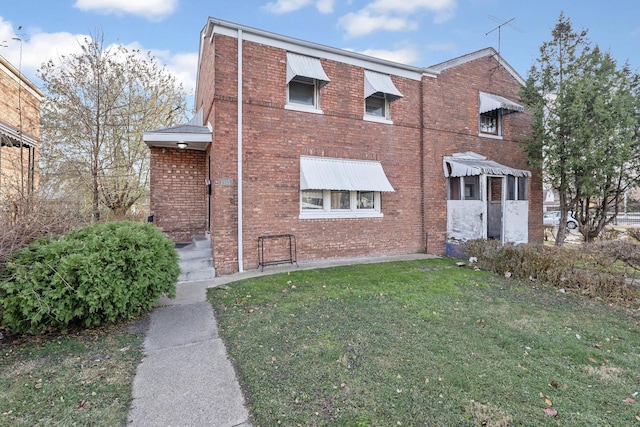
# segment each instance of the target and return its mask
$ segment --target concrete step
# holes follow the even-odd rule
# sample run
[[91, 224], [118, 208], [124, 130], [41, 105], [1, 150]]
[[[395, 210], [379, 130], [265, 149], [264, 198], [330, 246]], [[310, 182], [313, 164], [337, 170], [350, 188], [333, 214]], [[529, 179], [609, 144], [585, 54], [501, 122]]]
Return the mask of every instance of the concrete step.
[[179, 264], [181, 269], [181, 273], [178, 279], [179, 282], [186, 282], [208, 280], [213, 280], [215, 276], [215, 271], [209, 235], [202, 236], [193, 236], [191, 244], [176, 249], [179, 256]]
[[180, 260], [179, 265], [182, 271], [192, 271], [205, 269], [214, 267], [213, 260], [211, 256], [204, 258], [197, 258], [185, 260]]
[[177, 249], [180, 261], [184, 261], [193, 259], [208, 258], [212, 258], [212, 253], [210, 248], [206, 248], [200, 249], [185, 247], [186, 248]]
[[215, 271], [212, 267], [208, 269], [192, 271], [189, 271], [181, 273], [178, 279], [178, 282], [189, 282], [209, 280], [214, 280], [215, 276]]

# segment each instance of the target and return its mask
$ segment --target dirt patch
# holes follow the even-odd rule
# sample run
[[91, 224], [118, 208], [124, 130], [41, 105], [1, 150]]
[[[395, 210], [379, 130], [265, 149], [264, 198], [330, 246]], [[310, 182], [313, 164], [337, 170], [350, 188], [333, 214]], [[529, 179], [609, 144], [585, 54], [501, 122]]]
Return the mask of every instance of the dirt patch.
[[473, 421], [473, 424], [478, 426], [495, 427], [505, 427], [511, 425], [513, 421], [512, 416], [491, 404], [492, 403], [483, 404], [478, 402], [472, 401], [470, 405], [465, 406], [465, 411], [469, 414]]

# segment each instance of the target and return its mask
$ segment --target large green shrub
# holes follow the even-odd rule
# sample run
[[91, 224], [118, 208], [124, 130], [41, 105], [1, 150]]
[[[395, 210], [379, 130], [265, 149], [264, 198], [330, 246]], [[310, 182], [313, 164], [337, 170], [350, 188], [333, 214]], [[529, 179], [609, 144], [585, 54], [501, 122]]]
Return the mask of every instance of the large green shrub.
[[129, 222], [113, 222], [79, 228], [58, 239], [42, 239], [13, 254], [0, 272], [0, 322], [14, 332], [33, 333], [50, 328], [64, 328], [74, 324], [89, 327], [131, 318], [151, 309], [162, 294], [175, 297], [175, 287], [180, 270], [174, 244], [153, 225]]

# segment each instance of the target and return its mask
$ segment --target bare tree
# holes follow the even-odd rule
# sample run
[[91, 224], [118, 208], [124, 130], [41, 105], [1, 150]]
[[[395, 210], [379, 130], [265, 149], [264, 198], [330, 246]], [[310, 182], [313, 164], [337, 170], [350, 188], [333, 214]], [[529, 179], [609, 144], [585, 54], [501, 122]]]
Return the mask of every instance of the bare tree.
[[41, 170], [43, 181], [90, 202], [93, 221], [99, 220], [104, 207], [118, 215], [126, 213], [134, 204], [148, 195], [149, 173], [149, 153], [142, 140], [142, 133], [148, 130], [173, 126], [186, 120], [186, 95], [181, 85], [176, 84], [176, 79], [148, 53], [144, 54], [136, 50], [130, 51], [122, 46], [104, 46], [103, 35], [95, 39], [84, 39], [81, 53], [61, 57], [59, 62], [50, 61], [41, 67], [39, 75], [43, 82], [43, 90], [48, 96], [43, 105], [42, 124], [43, 137]]

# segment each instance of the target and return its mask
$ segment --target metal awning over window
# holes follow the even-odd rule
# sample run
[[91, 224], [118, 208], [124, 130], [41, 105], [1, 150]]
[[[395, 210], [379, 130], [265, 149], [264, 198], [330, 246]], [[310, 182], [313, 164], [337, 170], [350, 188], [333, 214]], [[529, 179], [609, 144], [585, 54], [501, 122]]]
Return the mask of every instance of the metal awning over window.
[[451, 156], [444, 157], [443, 161], [444, 177], [454, 177], [484, 175], [509, 175], [519, 177], [531, 177], [531, 171], [517, 169], [506, 166], [491, 160], [487, 160], [487, 158], [478, 154], [470, 152], [464, 153], [456, 153]]
[[305, 77], [317, 80], [321, 86], [330, 82], [330, 80], [323, 69], [319, 59], [287, 52], [287, 85], [295, 76]]
[[393, 83], [389, 75], [366, 70], [364, 72], [364, 97], [367, 98], [374, 94], [379, 92], [387, 95], [390, 102], [392, 102], [403, 97], [403, 96]]
[[479, 113], [482, 114], [491, 111], [501, 109], [505, 113], [522, 112], [524, 111], [524, 107], [508, 99], [498, 95], [481, 92], [479, 94], [480, 105], [479, 103]]
[[393, 192], [394, 190], [387, 178], [380, 162], [376, 161], [340, 159], [332, 158], [300, 156], [300, 190], [332, 190]]
[[37, 144], [36, 140], [29, 136], [23, 133], [18, 129], [3, 122], [0, 122], [0, 144], [6, 146], [16, 146], [35, 147]]

